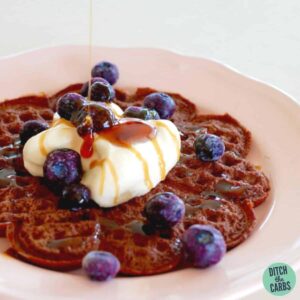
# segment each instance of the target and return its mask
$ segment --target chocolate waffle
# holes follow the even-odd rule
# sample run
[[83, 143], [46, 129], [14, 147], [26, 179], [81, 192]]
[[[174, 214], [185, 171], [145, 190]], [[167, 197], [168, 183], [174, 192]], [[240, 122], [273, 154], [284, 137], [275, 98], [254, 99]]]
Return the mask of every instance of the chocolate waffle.
[[[1, 197], [0, 208], [0, 220], [2, 229], [9, 225], [7, 235], [13, 249], [22, 257], [28, 261], [43, 267], [62, 270], [70, 269], [79, 267], [83, 255], [96, 247], [109, 251], [116, 255], [121, 262], [121, 273], [132, 275], [145, 275], [165, 272], [180, 267], [183, 259], [180, 237], [185, 229], [196, 223], [213, 225], [223, 233], [228, 249], [235, 247], [249, 236], [254, 227], [255, 217], [253, 206], [258, 205], [266, 199], [270, 188], [268, 180], [264, 174], [244, 158], [250, 150], [251, 138], [250, 132], [229, 115], [197, 115], [195, 105], [177, 94], [170, 94], [176, 102], [177, 109], [172, 119], [181, 132], [182, 150], [180, 161], [168, 175], [166, 179], [146, 195], [138, 197], [116, 207], [107, 209], [97, 208], [83, 210], [79, 212], [63, 211], [56, 208], [57, 198], [36, 178], [30, 177], [22, 167], [21, 150], [17, 141], [19, 131], [24, 121], [34, 119], [51, 120], [57, 99], [63, 94], [70, 91], [79, 92], [81, 83], [69, 87], [51, 97], [28, 97], [6, 102], [0, 106], [1, 125], [0, 140], [0, 193]], [[156, 193], [169, 191], [178, 194], [186, 204], [186, 215], [183, 221], [172, 229], [164, 230], [155, 230], [148, 225], [143, 215], [143, 208], [148, 199]], [[226, 152], [218, 162], [201, 162], [196, 158], [193, 145], [196, 136], [205, 132], [212, 133], [221, 136], [225, 144]], [[141, 105], [143, 98], [154, 90], [143, 87], [132, 96], [118, 90], [116, 103], [124, 109], [131, 105]]]
[[96, 221], [90, 218], [88, 211], [72, 212], [65, 210], [57, 210], [53, 212], [48, 212], [42, 211], [20, 216], [10, 223], [7, 229], [7, 237], [14, 251], [25, 260], [37, 265], [51, 269], [68, 270], [80, 267], [82, 258], [87, 252], [98, 249], [99, 244], [100, 224]]
[[[249, 162], [243, 159], [249, 152], [251, 144], [251, 133], [236, 120], [227, 114], [221, 115], [197, 115], [195, 106], [179, 95], [170, 93], [176, 102], [177, 108], [172, 120], [181, 132], [181, 141], [182, 143], [180, 160], [166, 178], [166, 185], [176, 187], [188, 193], [192, 191], [200, 195], [210, 193], [218, 194], [219, 197], [238, 200], [244, 200], [251, 201], [255, 207], [263, 202], [268, 196], [270, 187], [267, 177], [256, 167]], [[225, 145], [226, 152], [220, 160], [215, 162], [203, 162], [196, 158], [195, 154], [194, 145], [195, 137], [203, 133], [210, 133], [222, 137]], [[131, 105], [141, 105], [144, 97], [155, 90], [144, 88], [137, 90], [136, 94], [130, 97], [122, 96], [121, 100], [115, 101], [124, 109]]]
[[0, 104], [0, 236], [5, 235], [6, 226], [17, 216], [21, 216], [25, 214], [40, 210], [43, 211], [48, 210], [52, 210], [56, 208], [56, 198], [45, 186], [41, 185], [40, 180], [29, 175], [23, 167], [22, 150], [19, 139], [19, 133], [24, 123], [29, 120], [42, 120], [48, 122], [53, 119], [53, 111], [49, 109], [48, 98], [43, 96], [28, 96], [8, 101], [5, 101]]

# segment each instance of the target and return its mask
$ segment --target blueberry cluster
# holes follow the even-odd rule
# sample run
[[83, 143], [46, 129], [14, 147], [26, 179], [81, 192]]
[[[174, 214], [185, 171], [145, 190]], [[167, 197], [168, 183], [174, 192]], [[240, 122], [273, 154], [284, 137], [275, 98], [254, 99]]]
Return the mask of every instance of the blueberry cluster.
[[[78, 134], [83, 137], [88, 134], [93, 132], [97, 132], [103, 129], [108, 128], [112, 126], [116, 123], [116, 119], [112, 111], [107, 106], [102, 103], [109, 99], [105, 96], [106, 94], [101, 92], [101, 90], [99, 90], [97, 101], [100, 102], [88, 102], [82, 95], [75, 93], [68, 93], [63, 96], [58, 100], [57, 107], [57, 111], [59, 115], [63, 118], [72, 122], [77, 128]], [[99, 81], [94, 84], [101, 84]], [[104, 95], [106, 100], [103, 99]]]
[[[111, 103], [115, 97], [115, 92], [112, 86], [117, 80], [119, 76], [117, 66], [109, 62], [100, 62], [93, 67], [92, 74], [92, 78], [90, 82], [86, 82], [82, 87], [80, 93], [67, 93], [60, 98], [57, 103], [57, 111], [60, 116], [61, 117], [72, 122], [77, 127], [79, 136], [83, 136], [113, 126], [116, 122], [115, 116], [109, 108], [102, 103]], [[86, 97], [90, 100], [92, 101], [87, 101]]]
[[59, 203], [59, 208], [67, 209], [75, 211], [80, 209], [89, 207], [93, 204], [90, 192], [88, 188], [80, 183], [82, 176], [81, 156], [76, 152], [70, 149], [58, 149], [60, 150], [55, 150], [49, 153], [44, 164], [43, 170], [44, 174], [44, 179], [49, 188], [61, 196]]
[[[182, 240], [187, 259], [190, 264], [197, 268], [205, 268], [220, 262], [226, 251], [226, 245], [223, 237], [220, 231], [209, 225], [201, 225], [197, 224], [190, 227], [184, 232]], [[183, 219], [185, 212], [185, 206], [183, 201], [176, 195], [170, 192], [166, 192], [157, 194], [148, 201], [144, 209], [144, 214], [150, 226], [159, 230], [169, 228], [175, 226]], [[120, 262], [113, 254], [102, 251], [92, 251], [85, 256], [82, 263], [83, 269], [91, 279], [101, 281], [107, 280], [113, 278], [117, 274], [120, 269]]]
[[[184, 234], [182, 241], [189, 261], [196, 267], [203, 268], [215, 264], [220, 261], [226, 251], [226, 245], [223, 237], [220, 231], [209, 225], [202, 225], [196, 224], [187, 229]], [[176, 195], [169, 192], [157, 194], [146, 203], [144, 211], [144, 214], [151, 225], [157, 228], [173, 227], [181, 221], [185, 213], [185, 206], [183, 201]]]

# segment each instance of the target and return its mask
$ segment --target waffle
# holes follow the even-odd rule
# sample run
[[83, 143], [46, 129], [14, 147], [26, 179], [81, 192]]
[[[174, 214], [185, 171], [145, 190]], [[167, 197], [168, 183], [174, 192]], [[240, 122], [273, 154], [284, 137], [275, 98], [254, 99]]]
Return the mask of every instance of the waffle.
[[5, 101], [0, 104], [0, 235], [4, 237], [6, 227], [15, 217], [36, 211], [54, 210], [56, 207], [57, 199], [45, 186], [41, 185], [39, 179], [29, 176], [23, 165], [22, 152], [22, 148], [19, 141], [19, 133], [24, 123], [29, 120], [40, 120], [48, 122], [53, 119], [53, 111], [49, 109], [48, 98], [43, 96], [28, 96], [9, 101]]
[[[77, 83], [50, 97], [26, 97], [6, 102], [0, 106], [1, 125], [0, 140], [0, 227], [3, 232], [7, 231], [7, 236], [14, 252], [27, 261], [43, 267], [59, 270], [67, 270], [80, 267], [82, 257], [89, 251], [96, 248], [111, 252], [117, 256], [121, 263], [121, 273], [129, 275], [147, 275], [165, 272], [184, 266], [181, 239], [182, 232], [193, 224], [211, 224], [223, 233], [228, 250], [233, 248], [249, 237], [255, 225], [255, 216], [253, 208], [261, 203], [267, 198], [270, 188], [268, 179], [260, 170], [245, 159], [251, 147], [251, 133], [229, 115], [199, 115], [191, 102], [177, 94], [170, 94], [176, 102], [177, 109], [172, 119], [181, 132], [182, 148], [180, 160], [163, 181], [146, 195], [132, 199], [128, 202], [113, 208], [93, 208], [75, 212], [57, 209], [57, 198], [36, 178], [28, 176], [22, 165], [21, 150], [17, 140], [19, 131], [24, 121], [31, 119], [51, 120], [57, 99], [66, 92], [79, 91], [82, 85]], [[152, 228], [146, 221], [143, 211], [146, 202], [157, 192], [173, 192], [182, 198], [186, 205], [186, 215], [182, 222], [171, 229], [160, 230]], [[222, 158], [216, 162], [202, 162], [196, 158], [193, 145], [196, 136], [206, 132], [221, 136], [224, 141], [226, 150]], [[141, 105], [143, 98], [154, 90], [147, 88], [137, 89], [135, 95], [128, 95], [120, 90], [116, 92], [117, 98], [116, 103], [124, 109], [131, 105]]]
[[[217, 194], [221, 197], [238, 200], [244, 200], [251, 201], [254, 206], [261, 204], [267, 197], [269, 193], [269, 182], [266, 176], [256, 167], [244, 159], [249, 152], [251, 144], [251, 133], [236, 120], [227, 114], [221, 115], [197, 115], [195, 107], [190, 102], [179, 95], [170, 93], [176, 102], [177, 110], [172, 119], [180, 131], [182, 144], [180, 160], [176, 166], [169, 174], [166, 179], [166, 186], [180, 187], [177, 193], [182, 190], [188, 193], [193, 192], [199, 194], [210, 192]], [[195, 154], [194, 145], [195, 138], [201, 133], [208, 133], [217, 135], [223, 138], [226, 151], [222, 158], [216, 162], [203, 162], [196, 158]], [[155, 90], [146, 88], [138, 89], [134, 96], [128, 97], [124, 96], [117, 102], [121, 107], [125, 108], [131, 105], [141, 105], [144, 97]]]
[[37, 265], [56, 270], [70, 270], [80, 267], [82, 258], [87, 252], [98, 249], [99, 244], [100, 224], [90, 218], [88, 211], [72, 212], [65, 210], [57, 210], [53, 212], [41, 211], [17, 217], [7, 228], [7, 237], [14, 251], [25, 260]]

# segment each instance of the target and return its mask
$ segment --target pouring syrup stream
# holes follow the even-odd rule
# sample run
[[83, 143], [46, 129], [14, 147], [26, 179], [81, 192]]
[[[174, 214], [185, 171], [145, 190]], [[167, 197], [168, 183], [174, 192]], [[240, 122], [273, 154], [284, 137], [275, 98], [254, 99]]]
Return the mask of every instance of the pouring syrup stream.
[[[88, 52], [89, 61], [88, 66], [89, 64], [89, 72], [91, 72], [92, 66], [92, 53], [93, 35], [93, 0], [90, 0], [89, 3], [89, 54]], [[92, 77], [90, 73], [88, 87], [88, 92], [87, 99], [90, 100], [91, 98], [91, 85]]]
[[[92, 129], [91, 132], [87, 134], [87, 135], [83, 137], [83, 143], [81, 147], [80, 153], [84, 158], [88, 158], [92, 156], [93, 152], [94, 135], [93, 134]], [[89, 60], [88, 64], [89, 68], [89, 72], [91, 72], [92, 66], [92, 55], [93, 33], [93, 0], [90, 0], [89, 3], [89, 51], [88, 56]], [[91, 102], [91, 89], [92, 77], [90, 73], [89, 77], [88, 86], [88, 91], [87, 100]], [[91, 128], [93, 128], [93, 121], [91, 117], [89, 117], [89, 106], [88, 109], [88, 116], [86, 121]]]

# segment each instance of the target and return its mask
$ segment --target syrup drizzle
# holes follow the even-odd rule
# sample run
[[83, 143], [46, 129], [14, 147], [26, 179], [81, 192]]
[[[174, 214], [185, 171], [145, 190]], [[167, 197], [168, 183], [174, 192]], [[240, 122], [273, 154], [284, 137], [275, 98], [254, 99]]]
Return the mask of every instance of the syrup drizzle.
[[[90, 0], [89, 3], [89, 51], [88, 55], [89, 59], [89, 73], [92, 69], [92, 54], [93, 36], [93, 0]], [[87, 99], [90, 100], [91, 100], [91, 86], [92, 78], [93, 77], [89, 76], [88, 88], [88, 92]]]
[[149, 189], [151, 189], [153, 188], [153, 184], [150, 177], [149, 168], [147, 161], [143, 158], [141, 154], [136, 149], [129, 145], [128, 144], [127, 148], [129, 151], [133, 153], [142, 164], [143, 166], [143, 170], [145, 181], [146, 184]]
[[9, 168], [5, 168], [0, 170], [0, 188], [4, 188], [10, 186], [14, 181], [16, 173], [14, 169]]
[[60, 239], [57, 239], [51, 240], [47, 243], [46, 247], [47, 247], [51, 249], [60, 249], [76, 247], [84, 247], [84, 244], [91, 242], [92, 242], [94, 250], [98, 249], [99, 245], [100, 228], [100, 224], [98, 223], [97, 222], [94, 229], [94, 233], [90, 236], [86, 237], [80, 236], [73, 236]]
[[167, 130], [169, 134], [174, 142], [176, 149], [178, 160], [180, 156], [180, 148], [176, 135], [172, 132], [168, 126], [161, 121], [159, 120], [156, 121], [156, 126], [162, 127]]
[[140, 121], [130, 121], [123, 119], [120, 123], [113, 126], [107, 129], [101, 130], [103, 131], [98, 132], [98, 136], [105, 139], [118, 146], [125, 147], [132, 144], [144, 142], [154, 139], [156, 135], [156, 128], [144, 122]]
[[217, 209], [221, 206], [221, 202], [217, 200], [207, 199], [208, 200], [204, 200], [201, 204], [197, 205], [193, 205], [195, 206], [186, 203], [185, 205], [186, 209], [186, 215], [189, 215], [194, 214], [200, 209], [212, 209], [216, 210]]
[[64, 125], [70, 127], [74, 127], [74, 125], [69, 121], [63, 118], [59, 118], [59, 119], [54, 120], [52, 123], [51, 127], [55, 127], [59, 125]]
[[100, 181], [99, 190], [99, 194], [102, 195], [103, 195], [104, 188], [105, 176], [106, 178], [105, 168], [104, 164], [105, 160], [94, 160], [96, 161], [92, 161], [90, 165], [90, 169], [92, 169], [96, 167], [100, 167], [101, 171]]
[[150, 177], [148, 162], [144, 159], [140, 152], [134, 148], [131, 144], [133, 143], [144, 142], [148, 140], [153, 140], [156, 134], [156, 129], [153, 127], [143, 122], [137, 121], [126, 121], [104, 130], [98, 133], [96, 140], [102, 138], [118, 146], [125, 148], [136, 156], [138, 160], [142, 163], [145, 183], [149, 189], [153, 189], [153, 184]]
[[102, 226], [107, 228], [111, 230], [124, 229], [131, 232], [131, 233], [136, 234], [143, 235], [147, 235], [146, 228], [147, 225], [143, 222], [138, 220], [134, 220], [130, 222], [123, 225], [120, 225], [118, 224], [114, 221], [104, 217], [99, 217], [101, 218], [97, 218], [97, 220], [101, 225]]
[[[145, 182], [148, 189], [152, 189], [154, 185], [151, 180], [148, 163], [143, 157], [139, 151], [134, 148], [131, 144], [148, 141], [151, 140], [157, 154], [159, 164], [161, 180], [164, 180], [166, 176], [166, 165], [164, 160], [162, 151], [155, 137], [156, 133], [156, 128], [142, 121], [132, 121], [124, 118], [120, 123], [110, 128], [103, 130], [96, 135], [96, 140], [103, 138], [118, 146], [123, 147], [135, 155], [138, 160], [142, 163]], [[93, 146], [94, 138], [92, 134], [84, 137], [80, 152], [84, 158], [88, 158], [92, 156], [93, 152]], [[157, 125], [166, 129], [172, 138], [180, 155], [180, 151], [176, 136], [164, 123], [157, 121]], [[71, 122], [63, 119], [59, 119], [54, 122], [52, 126], [56, 126], [60, 124], [63, 124], [69, 127], [74, 127]], [[104, 181], [103, 176], [101, 177], [100, 190], [103, 195], [103, 186], [102, 181]], [[102, 164], [98, 164], [102, 169], [102, 175], [105, 174], [105, 169]]]
[[93, 154], [93, 149], [94, 137], [93, 133], [90, 133], [83, 137], [83, 142], [81, 146], [80, 153], [83, 158], [90, 158]]
[[115, 191], [114, 204], [116, 205], [118, 204], [119, 192], [119, 185], [118, 176], [114, 166], [112, 162], [108, 159], [106, 161], [108, 165], [113, 178], [115, 187]]
[[[156, 133], [156, 128], [142, 121], [134, 121], [123, 119], [120, 123], [110, 128], [103, 130], [97, 134], [96, 139], [104, 138], [112, 143], [125, 148], [136, 156], [137, 159], [142, 163], [145, 182], [148, 189], [152, 189], [154, 185], [151, 180], [148, 163], [143, 157], [139, 151], [134, 148], [131, 144], [136, 143], [143, 142], [151, 140], [157, 154], [159, 163], [161, 181], [164, 180], [166, 176], [166, 167], [162, 151], [155, 137]], [[87, 135], [83, 138], [83, 142], [81, 146], [80, 153], [83, 158], [90, 158], [93, 153], [93, 144], [95, 139], [93, 133]], [[102, 160], [95, 165], [90, 165], [91, 168], [97, 165], [101, 168], [102, 175], [100, 180], [100, 194], [103, 195], [105, 176], [105, 169]], [[114, 172], [111, 171], [114, 179], [116, 190], [116, 195], [114, 200], [115, 204], [119, 195], [119, 184], [116, 171], [110, 162], [109, 164], [108, 162], [110, 170], [114, 169]], [[157, 125], [165, 128], [172, 138], [180, 155], [180, 151], [176, 136], [164, 123], [157, 121]], [[62, 118], [61, 118], [53, 122], [52, 127], [62, 124], [70, 127], [74, 127], [72, 123]], [[40, 144], [40, 150], [42, 154], [46, 156], [48, 154], [44, 142], [46, 131], [41, 137], [39, 142]]]
[[6, 158], [4, 159], [7, 160], [13, 160], [13, 159], [21, 157], [21, 151], [20, 153], [21, 143], [19, 139], [16, 139], [12, 144], [2, 147], [0, 147], [0, 157]]
[[39, 148], [42, 155], [47, 156], [48, 154], [48, 152], [45, 146], [45, 140], [47, 133], [47, 131], [45, 131], [40, 134], [39, 144]]
[[0, 168], [0, 188], [4, 188], [10, 186], [15, 186], [17, 185], [16, 180], [16, 173], [15, 169], [9, 164], [14, 160], [20, 158], [22, 154], [21, 149], [21, 143], [19, 139], [18, 139], [13, 142], [13, 143], [6, 146], [0, 147], [0, 158], [6, 162], [10, 165], [3, 167], [5, 168]]
[[152, 143], [158, 156], [159, 162], [160, 174], [161, 180], [164, 180], [166, 176], [166, 167], [165, 162], [163, 156], [163, 154], [159, 145], [156, 139], [154, 139], [153, 138]]
[[217, 182], [215, 186], [215, 190], [219, 193], [226, 196], [226, 195], [230, 196], [239, 196], [243, 194], [246, 190], [246, 186], [240, 185], [234, 185], [231, 183], [225, 180], [221, 180]]
[[69, 237], [67, 238], [59, 239], [55, 240], [51, 240], [48, 242], [46, 246], [51, 249], [60, 249], [68, 247], [79, 247], [82, 245], [83, 241], [82, 237]]

